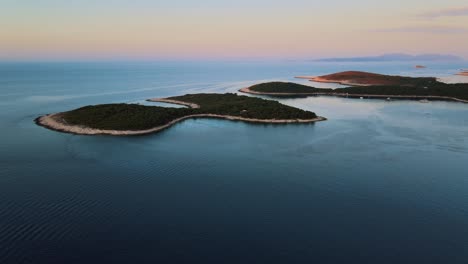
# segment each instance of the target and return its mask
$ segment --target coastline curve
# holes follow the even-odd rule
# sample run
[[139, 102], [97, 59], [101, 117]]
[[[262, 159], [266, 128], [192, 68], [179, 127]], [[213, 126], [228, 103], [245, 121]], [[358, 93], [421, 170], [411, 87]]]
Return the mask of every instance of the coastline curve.
[[197, 114], [189, 115], [179, 118], [173, 120], [164, 125], [144, 130], [111, 130], [97, 129], [83, 126], [67, 124], [63, 117], [63, 113], [58, 113], [54, 114], [51, 114], [39, 117], [35, 119], [36, 124], [49, 129], [61, 132], [79, 135], [100, 135], [123, 136], [134, 136], [150, 134], [164, 130], [174, 125], [179, 122], [189, 119], [198, 118], [212, 118], [229, 120], [234, 121], [241, 121], [251, 123], [276, 124], [307, 123], [313, 123], [328, 120], [325, 118], [319, 116], [313, 119], [253, 119], [227, 115], [207, 114]]

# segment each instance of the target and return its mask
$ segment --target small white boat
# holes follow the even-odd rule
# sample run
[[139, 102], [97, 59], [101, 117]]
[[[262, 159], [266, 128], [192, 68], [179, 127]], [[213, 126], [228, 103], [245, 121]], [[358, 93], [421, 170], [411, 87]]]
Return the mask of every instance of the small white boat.
[[422, 103], [429, 103], [429, 100], [425, 99], [423, 99], [418, 102]]
[[387, 101], [391, 101], [391, 98], [389, 97], [385, 100]]
[[364, 97], [360, 97], [360, 99], [364, 99]]

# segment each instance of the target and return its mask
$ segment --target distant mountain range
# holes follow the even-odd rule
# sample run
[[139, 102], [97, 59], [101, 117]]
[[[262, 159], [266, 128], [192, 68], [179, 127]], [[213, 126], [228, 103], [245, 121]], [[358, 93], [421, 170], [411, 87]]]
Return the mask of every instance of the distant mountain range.
[[378, 56], [360, 57], [335, 58], [327, 58], [315, 60], [315, 61], [330, 62], [373, 62], [394, 61], [415, 61], [413, 62], [420, 61], [460, 61], [464, 59], [457, 56], [452, 55], [436, 54], [429, 54], [413, 55], [396, 53], [394, 54], [386, 54]]

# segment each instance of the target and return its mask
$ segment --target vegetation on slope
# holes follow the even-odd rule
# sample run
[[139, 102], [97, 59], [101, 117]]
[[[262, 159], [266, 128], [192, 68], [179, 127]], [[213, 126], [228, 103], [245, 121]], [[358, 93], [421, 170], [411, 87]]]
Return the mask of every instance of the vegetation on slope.
[[199, 104], [201, 107], [197, 109], [185, 108], [169, 108], [154, 106], [147, 106], [132, 104], [108, 104], [89, 106], [84, 107], [64, 113], [63, 118], [68, 124], [75, 125], [79, 125], [92, 128], [111, 130], [141, 130], [148, 129], [164, 125], [178, 118], [195, 114], [209, 114], [228, 115], [256, 119], [312, 119], [317, 117], [315, 113], [280, 104], [280, 102], [245, 96], [240, 96], [233, 94], [190, 94], [190, 95], [171, 97], [170, 99]]
[[434, 96], [451, 97], [464, 100], [468, 100], [468, 84], [450, 84], [438, 83], [431, 86], [419, 86], [415, 87], [399, 86], [378, 86], [356, 87], [343, 88], [335, 89], [334, 92], [339, 93], [358, 94], [381, 95], [392, 95], [415, 96]]
[[250, 90], [258, 92], [273, 93], [311, 93], [322, 92], [328, 90], [332, 90], [330, 89], [321, 89], [308, 86], [295, 83], [287, 82], [270, 82], [268, 83], [263, 83], [254, 85], [248, 88], [250, 89]]
[[97, 105], [87, 106], [64, 113], [63, 117], [68, 124], [75, 125], [80, 125], [92, 128], [111, 130], [142, 130], [163, 125], [173, 120], [192, 113], [191, 109], [183, 108], [169, 108], [154, 106], [146, 106], [134, 104], [105, 104], [101, 105]]
[[284, 105], [276, 101], [262, 99], [260, 98], [244, 96], [240, 96], [235, 94], [191, 94], [187, 95], [168, 98], [171, 99], [194, 103], [200, 105], [201, 109], [195, 109], [195, 112], [237, 116], [246, 118], [263, 119], [311, 119], [316, 117], [315, 113]]

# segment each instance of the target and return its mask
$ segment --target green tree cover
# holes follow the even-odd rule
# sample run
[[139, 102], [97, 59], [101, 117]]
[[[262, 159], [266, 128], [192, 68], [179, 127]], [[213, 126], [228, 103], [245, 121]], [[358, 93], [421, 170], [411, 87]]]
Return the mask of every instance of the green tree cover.
[[183, 108], [170, 108], [154, 106], [147, 106], [132, 104], [108, 104], [87, 106], [64, 113], [63, 118], [68, 124], [75, 125], [80, 125], [92, 128], [112, 130], [141, 130], [148, 129], [166, 124], [175, 119], [185, 116], [195, 114], [213, 114], [239, 116], [239, 117], [261, 119], [312, 119], [317, 117], [315, 113], [280, 104], [279, 102], [264, 99], [233, 94], [191, 94], [182, 96], [172, 97], [170, 99], [193, 103], [200, 105], [199, 109]]
[[344, 88], [330, 89], [313, 88], [313, 87], [292, 83], [283, 83], [274, 82], [270, 83], [264, 83], [250, 87], [250, 90], [269, 93], [310, 93], [312, 94], [317, 93], [328, 93], [331, 95], [335, 93], [362, 94], [377, 95], [383, 95], [424, 96], [437, 96], [452, 97], [465, 100], [468, 100], [468, 84], [463, 83], [459, 84], [449, 84], [438, 82], [431, 83], [430, 85], [406, 86], [388, 85], [390, 86], [357, 86]]
[[334, 91], [331, 89], [322, 89], [290, 82], [271, 82], [267, 83], [263, 83], [254, 85], [248, 88], [251, 90], [257, 92], [274, 93], [312, 93]]
[[358, 94], [383, 95], [405, 95], [409, 96], [413, 95], [418, 96], [438, 96], [451, 97], [464, 100], [468, 100], [468, 84], [447, 84], [438, 82], [438, 83], [428, 86], [406, 87], [408, 86], [376, 86], [356, 87], [342, 88], [336, 89], [333, 91], [339, 93]]

